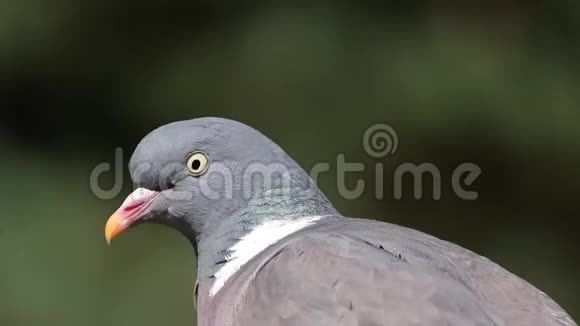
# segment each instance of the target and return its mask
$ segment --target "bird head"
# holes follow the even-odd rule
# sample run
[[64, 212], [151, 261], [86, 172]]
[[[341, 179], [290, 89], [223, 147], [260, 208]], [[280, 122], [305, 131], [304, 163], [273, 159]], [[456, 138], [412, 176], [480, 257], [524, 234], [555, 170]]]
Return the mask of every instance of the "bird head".
[[168, 225], [178, 230], [193, 242], [201, 236], [211, 233], [212, 229], [237, 211], [246, 207], [258, 197], [281, 192], [299, 192], [318, 191], [307, 174], [282, 150], [273, 142], [256, 130], [239, 122], [220, 118], [199, 118], [166, 124], [149, 133], [137, 146], [130, 160], [129, 167], [131, 178], [136, 187], [114, 214], [108, 219], [105, 230], [105, 237], [108, 242], [133, 226], [143, 222], [150, 222]]

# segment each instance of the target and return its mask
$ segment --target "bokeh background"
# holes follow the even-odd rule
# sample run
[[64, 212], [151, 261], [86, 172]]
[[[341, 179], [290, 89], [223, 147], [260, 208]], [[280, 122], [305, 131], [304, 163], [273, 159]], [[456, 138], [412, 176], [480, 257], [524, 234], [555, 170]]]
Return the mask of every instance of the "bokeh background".
[[[195, 319], [191, 301], [196, 264], [190, 245], [175, 232], [149, 224], [127, 233], [109, 248], [103, 238], [103, 223], [132, 187], [125, 171], [124, 191], [112, 200], [99, 200], [89, 189], [89, 175], [97, 164], [114, 161], [114, 148], [123, 147], [125, 163], [138, 141], [151, 129], [174, 120], [210, 115], [237, 119], [258, 128], [282, 146], [307, 169], [319, 162], [330, 162], [331, 172], [323, 175], [319, 184], [344, 215], [376, 218], [420, 229], [488, 256], [547, 292], [575, 318], [580, 318], [579, 199], [580, 191], [580, 5], [573, 1], [448, 1], [443, 4], [432, 1], [345, 1], [299, 2], [174, 1], [156, 2], [142, 1], [4, 0], [0, 2], [0, 182], [0, 325], [14, 326], [43, 325], [191, 325]], [[401, 162], [432, 162], [442, 171], [442, 200], [414, 199], [408, 186], [403, 200], [393, 200], [392, 171]], [[336, 155], [344, 152], [348, 161], [367, 162], [367, 172], [349, 176], [350, 187], [360, 177], [372, 188], [374, 163], [385, 163], [385, 198], [377, 201], [372, 190], [355, 200], [342, 199], [336, 188]], [[365, 153], [361, 140], [365, 129], [376, 123], [387, 123], [399, 133], [399, 151], [384, 159], [373, 159]], [[462, 201], [451, 192], [451, 171], [462, 162], [476, 162], [484, 172], [470, 188], [479, 192], [478, 201]], [[100, 178], [103, 189], [112, 186], [112, 172]]]

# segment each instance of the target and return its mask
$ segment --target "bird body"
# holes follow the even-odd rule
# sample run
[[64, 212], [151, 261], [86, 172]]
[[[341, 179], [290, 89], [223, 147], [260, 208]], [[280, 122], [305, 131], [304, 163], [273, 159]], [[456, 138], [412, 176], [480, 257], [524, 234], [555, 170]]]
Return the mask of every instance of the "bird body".
[[571, 326], [576, 324], [551, 298], [522, 279], [489, 260], [461, 247], [418, 231], [387, 223], [341, 216], [304, 171], [279, 147], [255, 129], [231, 120], [216, 118], [200, 118], [162, 126], [145, 137], [137, 147], [129, 165], [133, 181], [140, 186], [107, 221], [106, 236], [108, 241], [133, 225], [143, 222], [159, 223], [175, 228], [192, 243], [198, 259], [196, 298], [199, 326], [234, 326], [435, 325], [519, 325]]
[[230, 278], [217, 295], [212, 296], [209, 285], [200, 282], [198, 302], [200, 325], [470, 325], [575, 325], [568, 315], [549, 297], [522, 279], [512, 274], [486, 258], [453, 244], [414, 230], [391, 224], [369, 220], [333, 216], [323, 218], [314, 224], [285, 237], [261, 252], [241, 267], [234, 277]]

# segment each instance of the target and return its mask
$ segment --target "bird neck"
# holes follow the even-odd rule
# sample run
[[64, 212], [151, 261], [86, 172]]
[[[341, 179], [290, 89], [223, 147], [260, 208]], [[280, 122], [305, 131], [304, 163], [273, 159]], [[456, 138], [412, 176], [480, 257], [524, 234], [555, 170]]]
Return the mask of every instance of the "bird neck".
[[198, 281], [211, 283], [210, 296], [216, 293], [227, 280], [231, 276], [252, 258], [268, 247], [283, 238], [322, 219], [339, 215], [324, 195], [315, 187], [311, 189], [276, 189], [267, 191], [262, 194], [251, 199], [246, 206], [227, 217], [217, 219], [210, 232], [197, 238], [196, 247], [198, 258]]

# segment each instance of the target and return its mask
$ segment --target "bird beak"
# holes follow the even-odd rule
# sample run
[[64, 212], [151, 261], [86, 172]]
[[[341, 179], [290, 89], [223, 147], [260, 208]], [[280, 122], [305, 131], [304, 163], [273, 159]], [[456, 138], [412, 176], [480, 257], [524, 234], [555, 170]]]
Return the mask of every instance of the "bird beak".
[[144, 216], [150, 212], [150, 207], [153, 200], [160, 192], [150, 190], [143, 188], [138, 188], [130, 194], [116, 212], [108, 218], [105, 228], [105, 237], [108, 244], [116, 237], [128, 229]]

